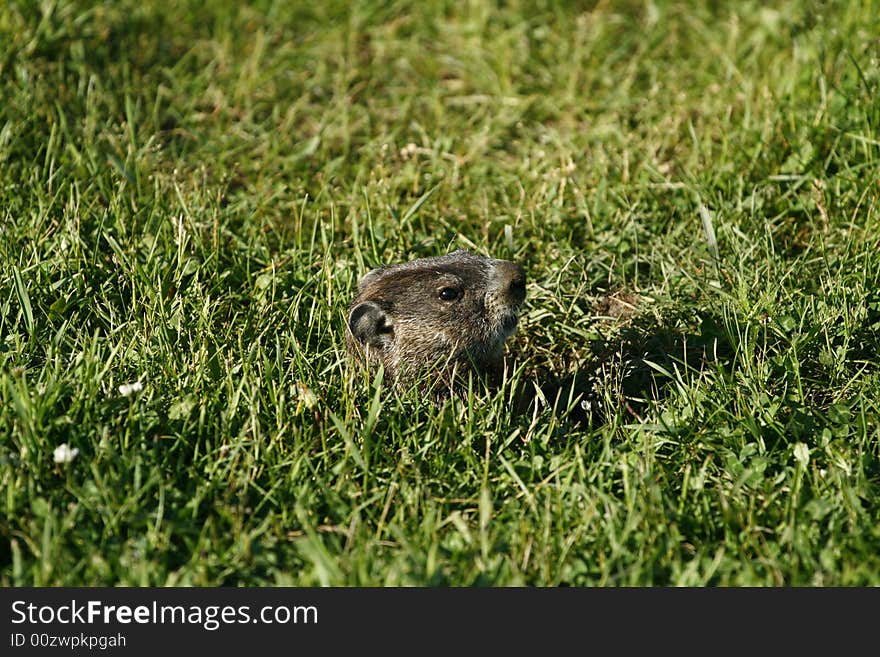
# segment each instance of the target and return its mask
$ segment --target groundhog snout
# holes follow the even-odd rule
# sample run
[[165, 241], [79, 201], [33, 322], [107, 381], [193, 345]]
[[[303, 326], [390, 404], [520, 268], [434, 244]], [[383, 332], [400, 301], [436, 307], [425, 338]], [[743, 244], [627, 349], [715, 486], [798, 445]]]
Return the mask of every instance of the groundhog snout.
[[519, 305], [524, 301], [526, 294], [526, 277], [525, 270], [519, 265], [510, 261], [498, 260], [495, 265], [494, 277], [499, 289], [503, 291], [510, 303], [515, 305]]

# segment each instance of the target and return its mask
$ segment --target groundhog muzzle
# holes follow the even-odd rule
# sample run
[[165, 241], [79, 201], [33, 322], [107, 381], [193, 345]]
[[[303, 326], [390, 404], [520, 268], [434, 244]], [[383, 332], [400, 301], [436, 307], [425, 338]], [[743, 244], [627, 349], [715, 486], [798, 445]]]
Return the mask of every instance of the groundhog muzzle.
[[386, 376], [402, 387], [409, 385], [414, 378], [430, 374], [424, 379], [438, 391], [449, 391], [469, 373], [495, 376], [501, 367], [504, 343], [516, 330], [519, 311], [525, 298], [525, 273], [522, 267], [512, 262], [488, 258], [458, 250], [445, 256], [418, 259], [405, 263], [377, 268], [365, 275], [359, 283], [357, 295], [349, 309], [346, 339], [349, 352], [357, 359], [371, 367], [384, 366]]

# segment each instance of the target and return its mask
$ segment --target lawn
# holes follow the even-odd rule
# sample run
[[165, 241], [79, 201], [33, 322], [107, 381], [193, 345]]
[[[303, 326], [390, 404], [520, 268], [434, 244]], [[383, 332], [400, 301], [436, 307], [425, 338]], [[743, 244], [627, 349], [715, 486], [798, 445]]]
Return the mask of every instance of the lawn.
[[[0, 585], [880, 585], [880, 5], [876, 2], [505, 2], [271, 2], [125, 0], [111, 3], [19, 0], [0, 10]], [[413, 392], [396, 392], [347, 361], [344, 317], [359, 276], [378, 265], [459, 249], [519, 261], [529, 273], [528, 295], [519, 331], [509, 345], [509, 381], [497, 392], [475, 386], [464, 400], [435, 405]], [[515, 389], [564, 382], [560, 402], [512, 414]]]

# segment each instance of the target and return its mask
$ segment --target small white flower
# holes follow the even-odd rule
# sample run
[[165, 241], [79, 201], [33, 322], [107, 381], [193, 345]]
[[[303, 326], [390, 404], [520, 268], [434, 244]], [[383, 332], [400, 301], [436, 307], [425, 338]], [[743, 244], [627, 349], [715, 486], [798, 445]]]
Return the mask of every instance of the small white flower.
[[71, 448], [65, 443], [63, 443], [56, 448], [55, 449], [53, 455], [54, 462], [58, 464], [69, 463], [77, 456], [79, 452], [78, 448]]
[[134, 383], [123, 384], [119, 386], [119, 391], [120, 395], [127, 397], [142, 390], [144, 385], [139, 381], [132, 382]]

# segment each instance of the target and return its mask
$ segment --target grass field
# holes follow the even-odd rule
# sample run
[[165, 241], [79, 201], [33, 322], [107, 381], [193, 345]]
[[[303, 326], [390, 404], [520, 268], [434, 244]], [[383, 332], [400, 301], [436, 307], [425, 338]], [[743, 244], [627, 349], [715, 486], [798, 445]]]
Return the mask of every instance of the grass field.
[[[0, 585], [880, 585], [880, 5], [876, 2], [506, 2], [263, 2], [126, 0], [113, 3], [21, 0], [0, 11]], [[358, 277], [374, 266], [459, 248], [518, 261], [529, 271], [528, 298], [519, 332], [510, 345], [511, 383], [496, 393], [474, 388], [467, 401], [434, 406], [414, 394], [396, 394], [347, 362], [344, 351], [345, 311]], [[576, 375], [590, 385], [591, 424], [569, 424], [561, 407], [515, 416], [509, 412], [514, 384], [531, 386]], [[53, 459], [61, 443], [79, 451], [67, 464]]]

